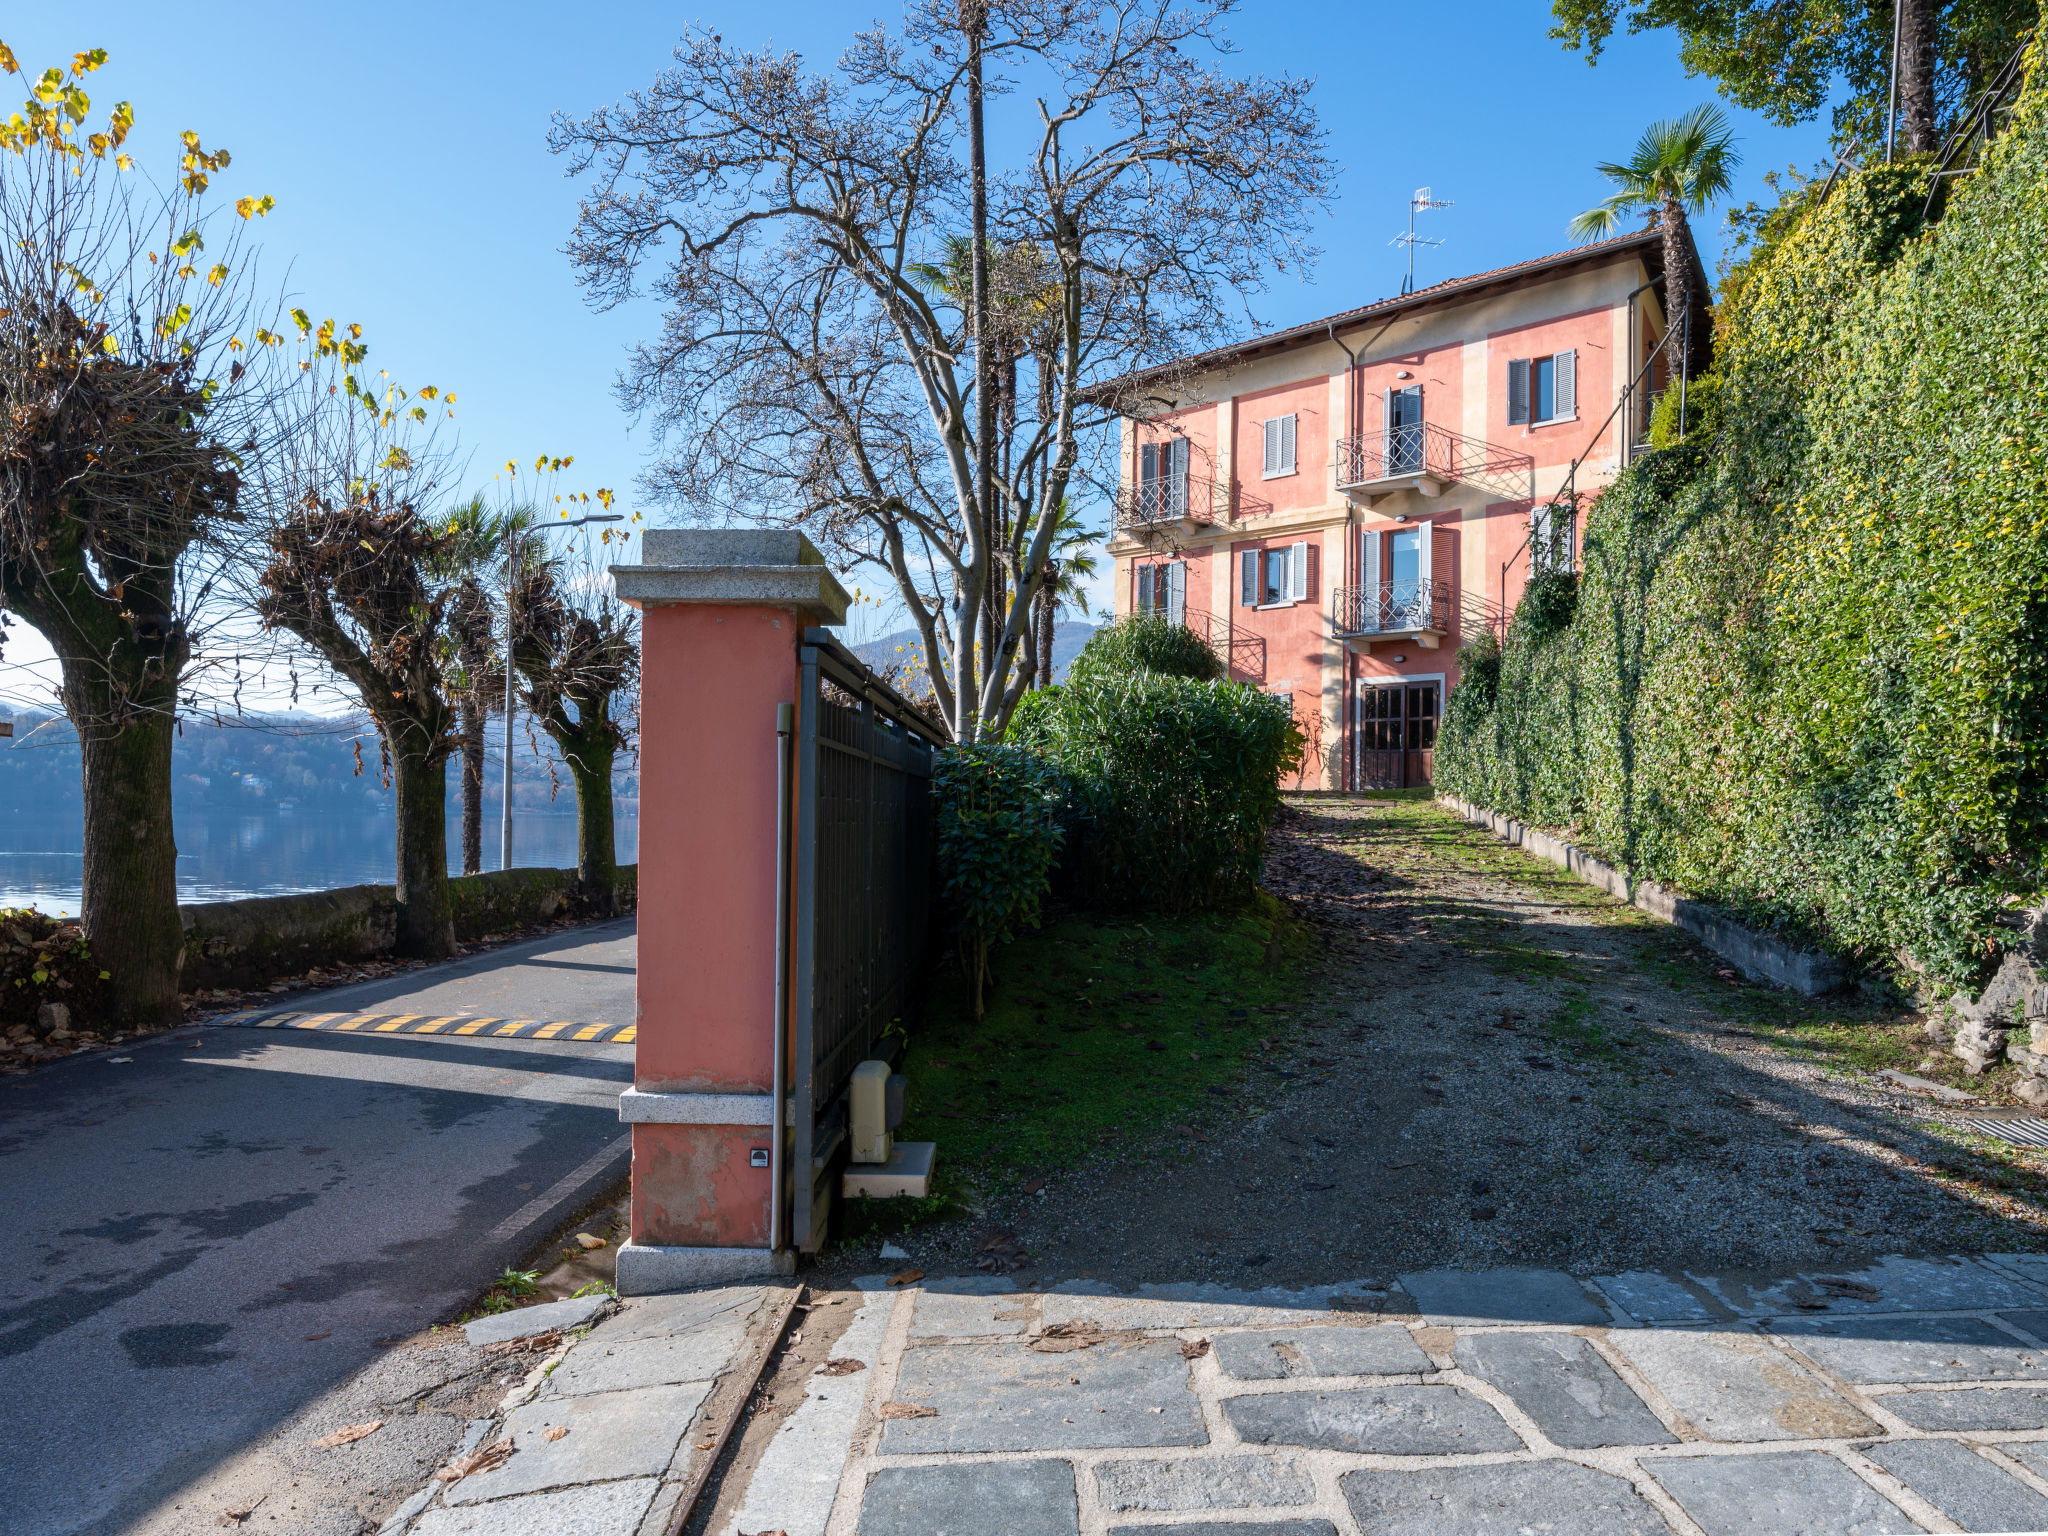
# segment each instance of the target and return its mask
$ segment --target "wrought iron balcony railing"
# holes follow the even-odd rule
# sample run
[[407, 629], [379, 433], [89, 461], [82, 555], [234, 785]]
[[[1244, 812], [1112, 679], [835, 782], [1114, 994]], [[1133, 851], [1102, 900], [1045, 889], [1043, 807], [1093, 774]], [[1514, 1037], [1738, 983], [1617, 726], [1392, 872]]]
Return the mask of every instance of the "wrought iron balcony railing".
[[1162, 608], [1148, 612], [1139, 610], [1122, 616], [1120, 622], [1139, 617], [1168, 618], [1183, 625], [1202, 639], [1230, 670], [1230, 676], [1256, 683], [1265, 681], [1266, 643], [1263, 636], [1235, 631], [1230, 623], [1207, 612], [1190, 609], [1177, 613]]
[[1445, 634], [1449, 632], [1452, 606], [1452, 583], [1432, 580], [1406, 580], [1339, 588], [1333, 594], [1333, 629], [1339, 637]]
[[1337, 459], [1337, 480], [1340, 491], [1369, 491], [1386, 483], [1422, 477], [1445, 483], [1471, 483], [1515, 499], [1533, 499], [1534, 459], [1426, 422], [1397, 425], [1369, 435], [1339, 439]]
[[1116, 520], [1118, 529], [1132, 531], [1189, 520], [1206, 523], [1227, 516], [1228, 488], [1208, 477], [1187, 475], [1170, 477], [1119, 487], [1115, 494]]

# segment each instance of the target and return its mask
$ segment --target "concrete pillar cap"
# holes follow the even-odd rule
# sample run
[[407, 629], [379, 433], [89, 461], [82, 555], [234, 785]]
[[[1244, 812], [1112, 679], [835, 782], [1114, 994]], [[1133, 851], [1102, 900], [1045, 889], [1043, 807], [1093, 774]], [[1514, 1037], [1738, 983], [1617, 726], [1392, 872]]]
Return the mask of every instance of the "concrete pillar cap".
[[806, 536], [795, 530], [725, 529], [649, 530], [642, 538], [644, 564], [611, 566], [610, 572], [620, 599], [641, 609], [686, 604], [762, 606], [789, 609], [809, 624], [840, 625], [852, 599]]

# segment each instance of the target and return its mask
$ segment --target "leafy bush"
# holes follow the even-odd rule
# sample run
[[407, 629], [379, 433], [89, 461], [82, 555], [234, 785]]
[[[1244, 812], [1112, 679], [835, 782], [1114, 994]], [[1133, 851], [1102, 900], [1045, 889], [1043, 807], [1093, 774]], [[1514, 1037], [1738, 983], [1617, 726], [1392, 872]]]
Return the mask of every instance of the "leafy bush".
[[1223, 678], [1226, 668], [1214, 650], [1188, 627], [1156, 614], [1132, 614], [1096, 631], [1070, 666], [1069, 681], [1144, 673], [1206, 681]]
[[977, 1019], [982, 1014], [990, 948], [1014, 938], [1021, 927], [1036, 927], [1063, 836], [1061, 778], [1051, 762], [1013, 745], [956, 746], [938, 756], [932, 783], [941, 897], [952, 915], [962, 965], [970, 980]]
[[1624, 865], [1812, 941], [1917, 971], [1940, 986], [1971, 985], [2013, 940], [2007, 909], [2036, 901], [2048, 879], [2048, 368], [2048, 88], [2037, 58], [2018, 112], [1932, 228], [1922, 228], [1927, 166], [1897, 165], [1844, 175], [1826, 202], [1813, 200], [1732, 277], [1716, 325], [1718, 356], [1700, 420], [1683, 445], [1644, 455], [1601, 495], [1588, 520], [1577, 615], [1562, 632], [1512, 629], [1491, 706], [1479, 696], [1449, 709], [1435, 762], [1441, 787], [1532, 822], [1568, 828]]
[[0, 909], [0, 1028], [26, 1027], [38, 1035], [45, 1033], [38, 1020], [43, 1003], [62, 1003], [69, 1011], [71, 1029], [83, 1030], [97, 1026], [104, 1006], [107, 974], [99, 969], [77, 922], [50, 917], [31, 909]]
[[1134, 672], [1097, 672], [1027, 698], [1012, 722], [1011, 739], [1057, 764], [1068, 785], [1065, 879], [1078, 900], [1113, 910], [1157, 910], [1176, 913], [1231, 904], [1251, 895], [1263, 864], [1267, 828], [1278, 808], [1280, 778], [1298, 769], [1304, 742], [1287, 698], [1262, 694], [1244, 684]]

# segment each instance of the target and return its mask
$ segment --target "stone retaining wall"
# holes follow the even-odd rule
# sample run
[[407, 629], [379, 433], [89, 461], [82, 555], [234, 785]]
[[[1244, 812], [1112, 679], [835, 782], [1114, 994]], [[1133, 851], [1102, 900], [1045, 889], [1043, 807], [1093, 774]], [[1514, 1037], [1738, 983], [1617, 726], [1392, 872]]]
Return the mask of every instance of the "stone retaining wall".
[[1801, 948], [1735, 921], [1714, 907], [1679, 895], [1653, 881], [1639, 880], [1555, 836], [1450, 795], [1438, 795], [1438, 802], [1467, 820], [1486, 827], [1507, 842], [1527, 849], [1630, 904], [1687, 930], [1753, 980], [1767, 981], [1810, 996], [1842, 989], [1849, 981], [1849, 972], [1839, 958]]
[[[313, 967], [350, 963], [389, 954], [394, 947], [396, 930], [395, 888], [390, 885], [361, 885], [310, 893], [180, 906], [186, 948], [180, 990], [254, 986]], [[520, 868], [449, 879], [450, 901], [456, 939], [470, 943], [492, 934], [545, 922], [559, 915], [573, 897], [575, 870]], [[637, 866], [619, 866], [614, 900], [620, 913], [634, 910], [637, 894]]]

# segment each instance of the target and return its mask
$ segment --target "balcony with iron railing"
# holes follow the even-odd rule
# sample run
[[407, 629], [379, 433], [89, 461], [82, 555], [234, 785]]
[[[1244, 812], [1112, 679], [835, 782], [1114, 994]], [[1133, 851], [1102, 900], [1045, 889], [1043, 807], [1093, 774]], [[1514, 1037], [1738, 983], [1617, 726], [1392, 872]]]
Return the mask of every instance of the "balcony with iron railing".
[[1199, 526], [1228, 518], [1229, 488], [1209, 477], [1189, 474], [1168, 476], [1119, 487], [1114, 495], [1117, 530], [1135, 533], [1162, 528]]
[[1424, 579], [1409, 579], [1338, 588], [1333, 593], [1333, 629], [1338, 638], [1372, 640], [1414, 639], [1423, 648], [1432, 650], [1451, 629], [1454, 590], [1452, 582]]
[[1470, 483], [1510, 499], [1534, 499], [1534, 458], [1459, 434], [1431, 422], [1396, 424], [1374, 433], [1340, 439], [1337, 448], [1337, 489], [1372, 504], [1382, 496], [1409, 489], [1433, 498], [1453, 483]]

